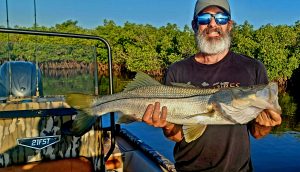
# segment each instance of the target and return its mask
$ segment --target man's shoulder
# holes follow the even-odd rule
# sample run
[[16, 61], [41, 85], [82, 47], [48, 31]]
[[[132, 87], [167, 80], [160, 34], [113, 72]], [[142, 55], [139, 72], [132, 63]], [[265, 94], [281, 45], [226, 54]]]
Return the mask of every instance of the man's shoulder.
[[193, 62], [194, 55], [192, 56], [190, 56], [179, 61], [175, 62], [169, 66], [169, 70], [170, 69], [185, 68], [186, 66], [190, 66]]
[[236, 62], [241, 64], [241, 65], [245, 64], [246, 65], [251, 65], [251, 64], [255, 66], [263, 66], [263, 63], [257, 59], [254, 58], [243, 54], [239, 54], [234, 52], [230, 52], [230, 54], [233, 58], [232, 59]]
[[230, 57], [231, 56], [238, 59], [235, 60], [244, 61], [254, 61], [252, 62], [257, 61], [259, 61], [254, 58], [243, 54], [236, 53], [231, 51], [230, 53]]

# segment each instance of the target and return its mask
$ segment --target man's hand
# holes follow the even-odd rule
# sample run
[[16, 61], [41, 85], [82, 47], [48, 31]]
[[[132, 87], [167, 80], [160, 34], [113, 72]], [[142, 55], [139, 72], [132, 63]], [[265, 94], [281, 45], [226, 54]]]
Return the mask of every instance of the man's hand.
[[156, 127], [158, 127], [162, 128], [166, 127], [167, 123], [166, 119], [167, 117], [167, 107], [163, 106], [161, 112], [160, 109], [160, 104], [159, 102], [155, 102], [155, 104], [149, 104], [143, 116], [142, 121], [148, 124], [149, 125]]
[[262, 126], [271, 127], [278, 125], [280, 125], [282, 121], [281, 116], [280, 114], [275, 112], [276, 111], [265, 109], [267, 110], [262, 111], [257, 117], [255, 120], [255, 122]]
[[177, 142], [181, 141], [183, 137], [182, 134], [182, 126], [167, 122], [167, 107], [163, 106], [160, 110], [160, 104], [159, 102], [155, 102], [155, 104], [149, 104], [141, 120], [149, 125], [160, 128], [162, 128], [165, 136], [169, 139]]
[[280, 114], [272, 110], [267, 109], [263, 111], [262, 111], [253, 122], [251, 127], [250, 130], [251, 134], [256, 138], [260, 138], [268, 134], [272, 129], [272, 127], [277, 126], [275, 125], [280, 125], [282, 121], [281, 116]]

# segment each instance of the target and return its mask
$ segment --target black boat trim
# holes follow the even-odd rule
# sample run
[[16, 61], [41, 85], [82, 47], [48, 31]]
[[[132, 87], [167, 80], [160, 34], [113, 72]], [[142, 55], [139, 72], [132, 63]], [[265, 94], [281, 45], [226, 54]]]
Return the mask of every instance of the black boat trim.
[[171, 172], [175, 172], [176, 170], [174, 164], [167, 158], [154, 149], [150, 146], [134, 135], [129, 131], [124, 128], [120, 129], [117, 129], [118, 132], [120, 136], [125, 139], [132, 144], [137, 147], [145, 154], [160, 165], [166, 169]]

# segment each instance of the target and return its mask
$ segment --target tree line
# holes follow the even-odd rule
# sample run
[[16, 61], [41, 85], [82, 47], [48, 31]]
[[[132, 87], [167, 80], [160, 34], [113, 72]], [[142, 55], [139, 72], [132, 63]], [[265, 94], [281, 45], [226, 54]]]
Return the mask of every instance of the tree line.
[[[193, 30], [188, 25], [181, 29], [175, 24], [166, 23], [166, 26], [156, 27], [148, 24], [144, 25], [126, 22], [123, 26], [117, 26], [113, 20], [104, 20], [103, 25], [90, 29], [83, 28], [77, 25], [77, 21], [69, 20], [51, 27], [40, 26], [32, 27], [25, 27], [15, 26], [15, 28], [56, 32], [63, 32], [94, 35], [102, 37], [108, 40], [112, 48], [113, 63], [123, 67], [129, 71], [161, 71], [167, 68], [171, 64], [182, 59], [190, 56], [197, 52], [195, 43]], [[269, 78], [283, 84], [290, 78], [295, 70], [299, 67], [300, 59], [300, 21], [296, 21], [294, 25], [280, 25], [274, 26], [270, 24], [262, 26], [256, 30], [250, 23], [246, 22], [240, 25], [235, 24], [232, 33], [232, 43], [231, 50], [257, 59], [264, 63], [267, 69]], [[103, 64], [107, 63], [107, 52], [104, 48], [103, 44], [96, 41], [65, 38], [51, 37], [41, 37], [25, 35], [5, 34], [1, 33], [0, 60], [25, 60], [32, 61], [37, 60], [41, 63], [55, 61], [73, 61], [91, 63], [96, 53], [99, 62]]]

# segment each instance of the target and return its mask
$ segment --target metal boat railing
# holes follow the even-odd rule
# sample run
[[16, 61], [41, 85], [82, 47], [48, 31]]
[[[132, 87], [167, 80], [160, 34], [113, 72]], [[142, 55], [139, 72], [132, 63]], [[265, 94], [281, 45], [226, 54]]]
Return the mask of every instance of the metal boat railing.
[[[106, 45], [108, 56], [109, 88], [109, 93], [113, 95], [113, 82], [112, 63], [111, 48], [107, 40], [98, 36], [82, 34], [63, 33], [57, 32], [50, 32], [44, 31], [28, 30], [18, 29], [4, 28], [0, 28], [0, 33], [15, 34], [34, 35], [45, 36], [56, 37], [75, 38], [92, 40], [96, 40], [100, 41]], [[102, 168], [100, 169], [104, 169], [104, 161], [106, 161], [113, 152], [115, 148], [115, 136], [116, 132], [115, 123], [114, 113], [110, 113], [110, 125], [107, 129], [106, 127], [105, 130], [110, 130], [111, 132], [111, 146], [105, 157], [102, 157], [101, 164]], [[95, 84], [94, 91], [95, 89], [94, 94], [97, 95], [99, 94], [98, 81], [98, 75], [97, 56], [93, 56], [95, 57], [95, 78], [94, 80]], [[99, 117], [100, 119], [100, 129], [104, 129], [101, 124], [101, 117]], [[102, 142], [102, 140], [100, 144], [104, 144]]]

